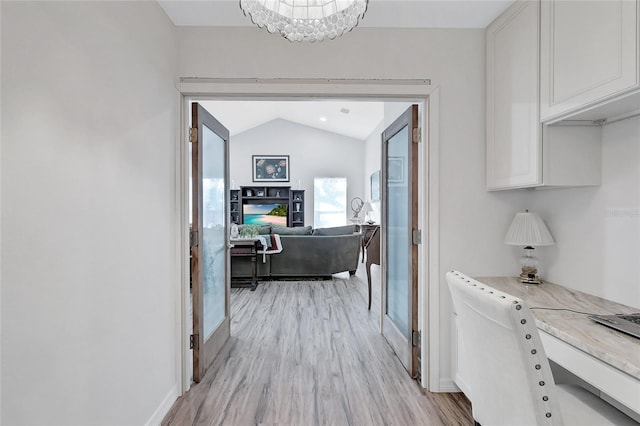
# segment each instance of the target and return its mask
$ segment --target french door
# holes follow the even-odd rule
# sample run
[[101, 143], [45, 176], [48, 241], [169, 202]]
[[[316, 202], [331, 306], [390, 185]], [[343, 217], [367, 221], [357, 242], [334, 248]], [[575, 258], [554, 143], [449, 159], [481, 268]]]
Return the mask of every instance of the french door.
[[193, 380], [198, 383], [230, 335], [230, 301], [228, 237], [228, 184], [229, 180], [228, 161], [229, 131], [198, 103], [192, 103], [191, 149], [192, 153], [192, 195], [191, 253], [192, 301], [193, 333], [192, 337], [193, 357]]
[[418, 105], [413, 105], [406, 111], [383, 132], [382, 175], [382, 228], [383, 258], [382, 293], [383, 307], [382, 332], [408, 372], [415, 378], [418, 367], [418, 348], [415, 334], [418, 329], [418, 246], [418, 123]]

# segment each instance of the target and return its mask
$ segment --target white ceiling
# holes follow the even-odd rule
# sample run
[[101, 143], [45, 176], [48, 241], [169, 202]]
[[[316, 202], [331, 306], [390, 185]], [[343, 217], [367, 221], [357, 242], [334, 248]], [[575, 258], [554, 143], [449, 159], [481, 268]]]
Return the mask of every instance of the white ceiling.
[[384, 103], [380, 102], [315, 101], [199, 101], [199, 103], [226, 127], [232, 136], [270, 121], [279, 118], [316, 128], [362, 140], [366, 139], [381, 122], [384, 114]]
[[[514, 1], [510, 0], [369, 0], [368, 10], [359, 26], [363, 27], [394, 28], [484, 28]], [[157, 0], [176, 26], [249, 26], [253, 25], [240, 9], [238, 0]]]
[[[378, 102], [358, 102], [318, 101], [314, 102], [296, 101], [205, 101], [200, 103], [230, 130], [231, 136], [278, 118], [284, 119], [328, 131], [364, 140], [369, 136], [383, 118], [384, 103]], [[362, 27], [395, 28], [484, 28], [514, 1], [510, 0], [369, 0], [368, 10], [360, 25]], [[250, 19], [243, 15], [239, 7], [239, 0], [157, 0], [176, 26], [252, 26]], [[341, 108], [349, 109], [349, 114], [340, 113]], [[327, 121], [321, 121], [320, 117], [325, 117]]]

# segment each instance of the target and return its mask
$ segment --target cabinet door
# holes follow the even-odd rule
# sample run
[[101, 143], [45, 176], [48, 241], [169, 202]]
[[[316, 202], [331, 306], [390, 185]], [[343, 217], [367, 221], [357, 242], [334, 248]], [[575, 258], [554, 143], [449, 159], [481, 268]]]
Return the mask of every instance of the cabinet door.
[[638, 40], [636, 30], [638, 22], [638, 3], [634, 0], [608, 0], [586, 1], [544, 0], [541, 6], [541, 120], [545, 121], [599, 102], [638, 86]]
[[503, 189], [541, 185], [541, 144], [538, 108], [539, 104], [538, 76], [539, 42], [539, 2], [524, 1], [516, 3], [492, 23], [487, 30], [487, 189]]

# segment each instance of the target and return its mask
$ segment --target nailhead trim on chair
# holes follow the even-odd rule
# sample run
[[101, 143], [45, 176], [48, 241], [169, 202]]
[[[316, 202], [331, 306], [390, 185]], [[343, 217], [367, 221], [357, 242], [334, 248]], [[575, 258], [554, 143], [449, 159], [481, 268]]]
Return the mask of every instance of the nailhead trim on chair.
[[[534, 341], [530, 333], [526, 333], [525, 335], [525, 343], [530, 346], [530, 352], [534, 357], [534, 368], [538, 374], [539, 380], [538, 385], [544, 388], [545, 384], [544, 380], [540, 380], [544, 378], [541, 365], [542, 361], [539, 357], [537, 349], [533, 347]], [[551, 408], [549, 402], [549, 398], [546, 394], [541, 397], [543, 404], [543, 409], [545, 412], [545, 417], [549, 419], [552, 417]], [[450, 271], [455, 275], [469, 284], [473, 287], [478, 287], [479, 291], [484, 291], [485, 287], [479, 287], [474, 281], [476, 280], [464, 279], [468, 277], [456, 271]], [[514, 298], [513, 303], [517, 312], [522, 310], [521, 300]], [[530, 326], [525, 318], [520, 318], [520, 322], [525, 328], [525, 333]], [[499, 298], [505, 299], [508, 297], [504, 295], [499, 295]], [[488, 291], [487, 294], [494, 294], [494, 291]], [[535, 323], [534, 321], [533, 327], [535, 327]]]

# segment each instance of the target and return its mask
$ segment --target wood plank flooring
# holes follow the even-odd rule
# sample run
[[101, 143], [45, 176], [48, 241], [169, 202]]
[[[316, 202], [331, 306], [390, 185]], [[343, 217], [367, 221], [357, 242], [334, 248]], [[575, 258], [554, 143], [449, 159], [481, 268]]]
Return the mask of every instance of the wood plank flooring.
[[[231, 338], [202, 381], [176, 402], [164, 420], [162, 425], [258, 425], [267, 424], [300, 425], [466, 425], [473, 424], [468, 401], [460, 394], [423, 394], [418, 386], [408, 375], [380, 333], [377, 310], [368, 311], [366, 305], [366, 277], [360, 269], [356, 276], [340, 275], [326, 281], [284, 281], [262, 282], [254, 293], [246, 289], [232, 289], [232, 309]], [[374, 292], [373, 308], [378, 305], [379, 296]]]

